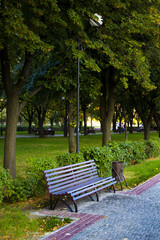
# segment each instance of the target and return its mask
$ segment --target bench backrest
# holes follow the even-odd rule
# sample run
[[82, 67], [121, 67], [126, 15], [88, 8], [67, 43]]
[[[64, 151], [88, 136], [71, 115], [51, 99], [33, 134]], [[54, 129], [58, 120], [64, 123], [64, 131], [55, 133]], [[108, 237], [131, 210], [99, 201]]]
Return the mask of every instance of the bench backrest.
[[49, 193], [56, 194], [56, 192], [60, 192], [67, 188], [71, 188], [76, 185], [86, 183], [84, 182], [89, 181], [97, 177], [98, 177], [97, 170], [94, 160], [91, 160], [87, 161], [62, 167], [56, 168], [55, 169], [45, 170], [44, 172], [48, 187]]

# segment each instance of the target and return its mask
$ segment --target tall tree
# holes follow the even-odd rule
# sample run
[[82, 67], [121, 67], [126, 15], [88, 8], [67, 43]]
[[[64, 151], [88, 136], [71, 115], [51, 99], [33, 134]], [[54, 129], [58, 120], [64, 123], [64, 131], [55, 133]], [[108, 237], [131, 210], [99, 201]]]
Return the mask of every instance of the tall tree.
[[[60, 55], [59, 61], [59, 65], [68, 59], [73, 52], [72, 49], [76, 49], [76, 43], [79, 35], [85, 39], [85, 34], [83, 24], [94, 9], [94, 5], [95, 1], [91, 1], [82, 4], [78, 1], [71, 2], [69, 1], [58, 1], [54, 0], [41, 2], [37, 1], [21, 0], [23, 1], [11, 0], [12, 1], [2, 0], [0, 12], [1, 19], [0, 26], [0, 45], [2, 77], [7, 97], [7, 120], [4, 155], [4, 168], [9, 169], [10, 174], [15, 178], [16, 176], [15, 152], [16, 146], [16, 131], [18, 116], [25, 105], [27, 101], [21, 102], [20, 100], [20, 96], [25, 85], [30, 76], [32, 63], [35, 58], [35, 54], [39, 53], [39, 56], [49, 55], [52, 50], [64, 53]], [[29, 97], [34, 95], [42, 88], [37, 85], [37, 88], [32, 90], [31, 92], [26, 93]], [[58, 68], [52, 68], [55, 73]], [[14, 66], [17, 66], [19, 63], [19, 68], [15, 69]], [[60, 72], [61, 68], [57, 71], [57, 75]], [[71, 50], [67, 52], [67, 47]]]
[[[98, 65], [101, 69], [102, 88], [101, 107], [102, 124], [103, 136], [102, 145], [105, 145], [107, 141], [111, 140], [110, 133], [110, 128], [114, 110], [114, 106], [116, 99], [115, 92], [121, 91], [118, 86], [123, 85], [124, 88], [128, 88], [130, 78], [134, 81], [134, 84], [142, 85], [144, 88], [152, 90], [154, 89], [153, 84], [151, 81], [150, 74], [151, 67], [150, 60], [152, 53], [149, 46], [151, 42], [152, 50], [156, 48], [158, 53], [159, 42], [158, 40], [159, 30], [157, 26], [158, 18], [158, 4], [156, 7], [156, 2], [142, 1], [136, 0], [138, 1], [126, 1], [128, 2], [120, 1], [116, 2], [112, 1], [108, 1], [105, 5], [103, 0], [96, 4], [101, 6], [99, 14], [103, 17], [103, 25], [97, 29], [92, 35], [95, 43], [89, 42], [89, 46], [95, 54], [96, 49], [99, 57], [95, 57]], [[106, 74], [108, 68], [116, 70], [116, 82], [113, 73]], [[150, 36], [154, 34], [156, 35], [156, 41]], [[109, 112], [113, 114], [107, 116]], [[124, 90], [121, 86], [122, 91]]]

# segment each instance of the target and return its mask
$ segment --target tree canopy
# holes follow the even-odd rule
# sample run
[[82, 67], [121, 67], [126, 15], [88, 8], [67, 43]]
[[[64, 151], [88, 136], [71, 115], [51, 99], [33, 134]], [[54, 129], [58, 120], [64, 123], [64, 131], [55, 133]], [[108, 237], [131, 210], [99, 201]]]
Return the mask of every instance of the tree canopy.
[[[73, 75], [76, 70], [73, 64], [79, 57], [84, 69], [83, 73], [85, 74], [84, 81], [91, 85], [94, 84], [94, 79], [89, 79], [93, 72], [96, 73], [96, 78], [103, 84], [105, 77], [110, 90], [110, 94], [128, 88], [131, 83], [139, 86], [148, 91], [154, 90], [158, 87], [151, 74], [154, 64], [155, 70], [159, 73], [159, 58], [160, 54], [159, 47], [159, 1], [149, 0], [137, 0], [133, 1], [129, 0], [103, 0], [99, 1], [95, 0], [84, 1], [72, 0], [49, 0], [45, 1], [29, 0], [2, 0], [1, 5], [0, 14], [1, 18], [0, 23], [1, 78], [3, 83], [7, 99], [7, 120], [4, 157], [4, 167], [8, 169], [13, 177], [16, 177], [15, 164], [16, 128], [19, 114], [27, 103], [28, 99], [36, 94], [41, 90], [43, 86], [51, 88], [55, 84], [59, 83], [62, 87], [71, 83], [70, 86], [74, 87]], [[98, 24], [97, 14], [103, 18], [103, 25]], [[97, 23], [97, 27], [90, 26], [91, 19]], [[110, 70], [115, 75], [103, 74]], [[96, 91], [93, 91], [92, 97], [97, 95]], [[104, 93], [104, 97], [109, 99], [109, 95]], [[101, 87], [95, 85], [98, 92]], [[64, 75], [59, 75], [63, 70], [65, 70]], [[81, 48], [77, 47], [79, 41]], [[112, 114], [113, 116], [114, 107], [112, 107]], [[70, 79], [68, 73], [72, 74]], [[155, 101], [158, 102], [158, 95]], [[58, 83], [58, 79], [63, 80]], [[112, 99], [114, 104], [116, 99]]]

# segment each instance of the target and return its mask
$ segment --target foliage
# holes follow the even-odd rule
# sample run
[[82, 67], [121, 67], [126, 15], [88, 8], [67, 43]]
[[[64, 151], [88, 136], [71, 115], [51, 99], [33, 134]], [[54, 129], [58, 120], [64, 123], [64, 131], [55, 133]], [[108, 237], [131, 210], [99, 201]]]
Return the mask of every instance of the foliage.
[[157, 155], [160, 155], [160, 141], [155, 139], [152, 140], [149, 140], [145, 142], [146, 144], [146, 148], [145, 150], [147, 158], [159, 156]]
[[108, 147], [94, 147], [90, 148], [83, 148], [81, 152], [83, 153], [84, 157], [85, 160], [89, 160], [94, 159], [98, 170], [99, 175], [104, 177], [108, 175], [110, 175], [111, 165], [112, 167], [112, 161], [114, 161], [114, 160], [111, 149]]
[[81, 153], [71, 153], [73, 154], [65, 153], [67, 154], [57, 156], [56, 159], [59, 166], [63, 166], [72, 164], [80, 162], [83, 162], [84, 160], [83, 154]]
[[[129, 141], [127, 141], [123, 143], [116, 143], [120, 149], [119, 150], [119, 157], [121, 160], [119, 161], [124, 161], [124, 165], [126, 166], [132, 164], [139, 163], [144, 160], [146, 159], [145, 148], [145, 143], [144, 141], [136, 142], [138, 141], [133, 142]], [[115, 148], [114, 153], [116, 153], [116, 149]], [[117, 159], [116, 161], [118, 161]]]
[[17, 177], [16, 179], [12, 179], [5, 169], [1, 168], [3, 169], [3, 174], [2, 179], [3, 187], [0, 193], [1, 198], [4, 198], [5, 201], [11, 202], [22, 201], [26, 200], [31, 197], [34, 197], [41, 196], [45, 193], [46, 189], [46, 183], [43, 177], [43, 172], [45, 169], [54, 168], [56, 167], [55, 162], [53, 159], [49, 158], [31, 158], [27, 160], [28, 166], [26, 170], [26, 177]]
[[63, 166], [79, 162], [79, 156], [81, 160], [81, 161], [94, 159], [97, 166], [98, 172], [100, 176], [106, 176], [110, 174], [111, 174], [112, 164], [113, 161], [123, 161], [124, 163], [124, 167], [134, 164], [140, 163], [146, 159], [148, 157], [154, 156], [154, 157], [159, 155], [160, 153], [159, 149], [158, 140], [156, 142], [150, 140], [149, 142], [147, 141], [142, 141], [138, 142], [136, 141], [116, 142], [108, 143], [108, 145], [103, 147], [100, 147], [82, 148], [81, 152], [77, 154], [66, 154], [58, 156], [57, 158], [59, 166]]
[[0, 203], [2, 202], [4, 197], [7, 195], [9, 198], [13, 192], [12, 187], [13, 189], [12, 180], [11, 176], [10, 176], [8, 171], [1, 167], [0, 168]]

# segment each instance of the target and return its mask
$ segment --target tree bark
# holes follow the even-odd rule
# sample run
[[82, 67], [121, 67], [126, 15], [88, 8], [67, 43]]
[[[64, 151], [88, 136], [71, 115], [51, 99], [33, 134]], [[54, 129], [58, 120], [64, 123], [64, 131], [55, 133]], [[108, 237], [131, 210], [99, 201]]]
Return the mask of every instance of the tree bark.
[[40, 137], [43, 138], [44, 136], [44, 131], [43, 126], [45, 119], [47, 110], [47, 103], [45, 104], [46, 106], [44, 106], [36, 107], [37, 114], [38, 118], [38, 125]]
[[160, 114], [159, 114], [155, 112], [154, 115], [154, 119], [157, 125], [157, 131], [159, 134], [159, 139], [160, 137]]
[[28, 123], [28, 127], [29, 125], [28, 130], [28, 134], [31, 134], [32, 132], [32, 127], [33, 117], [35, 112], [34, 112], [32, 108], [31, 110], [31, 107], [26, 106], [26, 113], [28, 114], [23, 113], [23, 112], [19, 114], [22, 115], [24, 118]]
[[129, 131], [130, 134], [133, 134], [133, 120], [134, 119], [130, 120], [130, 124]]
[[72, 92], [70, 92], [68, 99], [69, 103], [68, 108], [68, 122], [69, 128], [68, 126], [69, 138], [69, 153], [74, 153], [76, 150], [75, 138], [74, 133], [74, 112], [73, 99], [74, 93]]
[[86, 112], [86, 108], [84, 106], [83, 110], [84, 120], [84, 134], [86, 137], [87, 133], [87, 125]]
[[141, 118], [143, 123], [144, 129], [144, 140], [148, 140], [150, 137], [150, 128], [152, 120], [153, 114], [154, 112], [152, 108], [146, 117], [146, 114], [142, 114], [144, 113], [139, 111], [139, 115]]
[[115, 87], [114, 80], [114, 69], [111, 65], [108, 70], [108, 73], [107, 71], [103, 71], [102, 79], [101, 98], [100, 102], [101, 108], [101, 112], [102, 130], [102, 146], [106, 145], [108, 141], [111, 141], [111, 125], [115, 108], [114, 109], [115, 103], [115, 96], [114, 91]]
[[116, 132], [116, 119], [117, 121], [116, 116], [116, 112], [113, 116], [113, 132]]
[[68, 101], [65, 101], [65, 110], [64, 123], [64, 137], [67, 137], [68, 129]]
[[16, 177], [16, 163], [15, 159], [16, 147], [16, 137], [17, 125], [19, 113], [19, 99], [17, 95], [18, 94], [13, 93], [12, 95], [13, 96], [8, 98], [7, 107], [7, 120], [5, 137], [4, 156], [4, 165], [3, 163], [4, 168], [9, 170], [10, 175], [14, 178]]

